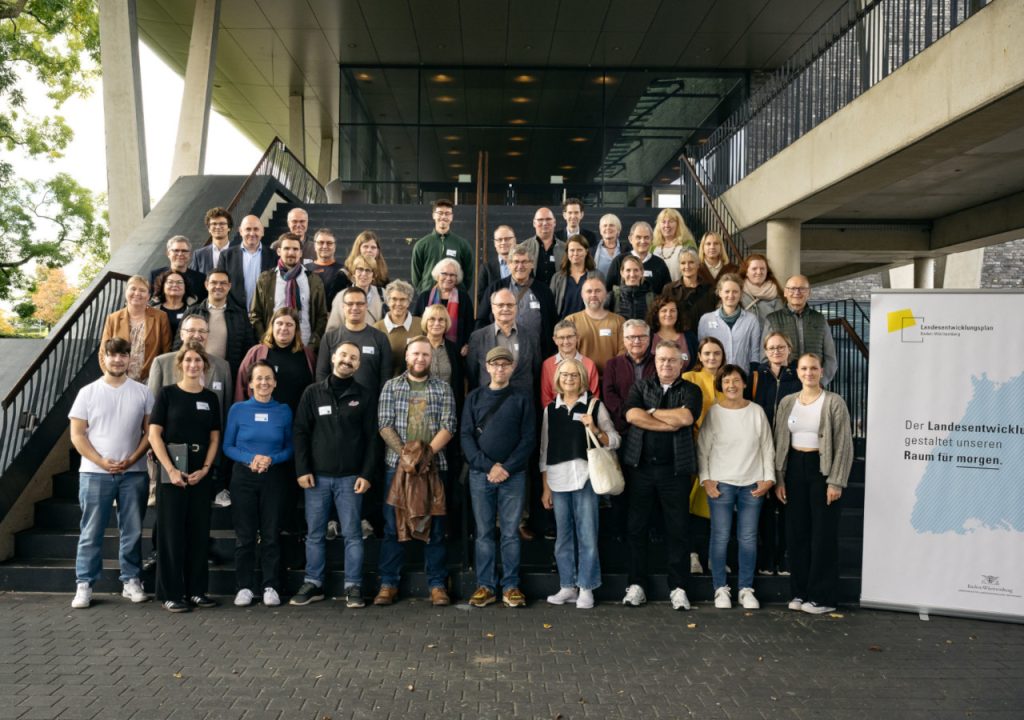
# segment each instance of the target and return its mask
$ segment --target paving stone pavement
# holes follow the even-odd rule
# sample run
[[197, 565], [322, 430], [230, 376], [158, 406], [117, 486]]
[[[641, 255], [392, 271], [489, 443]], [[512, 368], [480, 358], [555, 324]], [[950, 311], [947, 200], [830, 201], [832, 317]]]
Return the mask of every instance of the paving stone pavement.
[[70, 595], [0, 593], [0, 719], [265, 719], [340, 720], [344, 718], [534, 718], [570, 720], [580, 718], [897, 718], [903, 720], [1024, 717], [1024, 626], [939, 617], [923, 622], [913, 615], [844, 607], [834, 616], [814, 617], [773, 605], [758, 611], [718, 610], [704, 603], [689, 612], [673, 612], [667, 602], [636, 609], [605, 603], [588, 612], [534, 601], [525, 609], [451, 607], [436, 609], [423, 600], [402, 600], [393, 607], [346, 610], [340, 601], [328, 601], [301, 608], [233, 608], [228, 597], [221, 608], [171, 616], [155, 603], [134, 606], [116, 595], [98, 595], [89, 610], [71, 610]]

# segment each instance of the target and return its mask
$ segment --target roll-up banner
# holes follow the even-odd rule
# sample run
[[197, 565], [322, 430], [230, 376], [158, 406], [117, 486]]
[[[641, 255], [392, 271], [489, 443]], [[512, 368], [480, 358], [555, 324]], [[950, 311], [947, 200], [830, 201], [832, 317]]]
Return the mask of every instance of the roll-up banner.
[[1024, 292], [992, 290], [879, 291], [872, 295], [871, 314], [864, 533], [861, 605], [869, 607], [1024, 622]]

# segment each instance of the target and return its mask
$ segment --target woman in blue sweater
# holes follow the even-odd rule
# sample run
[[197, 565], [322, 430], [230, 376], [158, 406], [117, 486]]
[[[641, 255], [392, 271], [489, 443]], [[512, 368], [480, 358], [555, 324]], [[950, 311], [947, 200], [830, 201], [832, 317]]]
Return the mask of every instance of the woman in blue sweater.
[[224, 454], [235, 462], [231, 485], [233, 522], [236, 535], [235, 563], [238, 590], [234, 602], [235, 606], [249, 606], [254, 600], [256, 535], [259, 531], [264, 606], [279, 606], [279, 537], [283, 507], [289, 480], [286, 463], [293, 458], [292, 411], [288, 406], [274, 400], [272, 395], [277, 383], [274, 368], [264, 360], [257, 360], [248, 375], [252, 398], [232, 405], [229, 411], [223, 446]]

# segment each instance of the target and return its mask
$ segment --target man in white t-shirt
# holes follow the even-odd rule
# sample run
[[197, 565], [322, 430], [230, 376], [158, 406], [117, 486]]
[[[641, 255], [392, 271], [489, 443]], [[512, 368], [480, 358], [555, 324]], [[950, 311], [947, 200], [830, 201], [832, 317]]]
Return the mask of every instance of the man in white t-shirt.
[[104, 374], [102, 378], [84, 387], [78, 394], [69, 413], [71, 442], [81, 456], [79, 494], [82, 515], [76, 561], [76, 593], [72, 603], [73, 609], [90, 607], [93, 585], [102, 571], [102, 550], [104, 535], [113, 503], [117, 501], [118, 513], [120, 579], [124, 585], [122, 595], [137, 604], [148, 599], [141, 582], [141, 551], [142, 517], [147, 495], [147, 479], [145, 455], [149, 447], [147, 434], [154, 398], [147, 386], [126, 377], [131, 349], [130, 342], [121, 338], [111, 338], [104, 345]]

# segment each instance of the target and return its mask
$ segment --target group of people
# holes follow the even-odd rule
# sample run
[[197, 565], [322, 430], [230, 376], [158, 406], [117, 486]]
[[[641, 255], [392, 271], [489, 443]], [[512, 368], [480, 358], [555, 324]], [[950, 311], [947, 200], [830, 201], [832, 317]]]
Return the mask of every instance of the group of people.
[[[732, 606], [725, 559], [735, 514], [738, 544], [738, 602], [755, 609], [754, 572], [791, 572], [792, 608], [814, 613], [834, 609], [838, 584], [838, 503], [853, 459], [849, 418], [842, 398], [824, 389], [836, 371], [836, 353], [824, 317], [808, 306], [810, 283], [800, 274], [779, 285], [763, 255], [751, 255], [734, 265], [721, 236], [707, 232], [697, 244], [678, 211], [662, 209], [653, 224], [635, 222], [625, 239], [615, 215], [601, 217], [598, 235], [582, 227], [583, 202], [570, 198], [562, 206], [562, 230], [548, 207], [536, 210], [533, 236], [519, 242], [512, 227], [495, 228], [493, 253], [477, 267], [469, 243], [452, 232], [455, 207], [443, 199], [432, 204], [433, 230], [413, 248], [410, 282], [390, 278], [379, 240], [370, 230], [359, 233], [344, 263], [336, 261], [336, 238], [325, 228], [308, 237], [308, 214], [299, 207], [288, 212], [289, 231], [266, 247], [259, 217], [246, 216], [232, 242], [233, 219], [222, 207], [206, 213], [209, 240], [193, 254], [190, 240], [177, 235], [167, 242], [168, 266], [126, 282], [126, 307], [108, 317], [98, 356], [103, 377], [82, 390], [70, 414], [72, 440], [82, 457], [80, 496], [83, 511], [73, 607], [88, 607], [100, 566], [101, 533], [117, 500], [123, 594], [136, 603], [148, 599], [141, 584], [141, 527], [149, 480], [155, 489], [156, 598], [172, 613], [210, 606], [207, 557], [211, 504], [232, 508], [238, 605], [279, 605], [282, 593], [279, 537], [304, 493], [306, 566], [303, 581], [289, 603], [302, 606], [325, 598], [326, 538], [343, 537], [346, 605], [364, 606], [363, 541], [368, 528], [382, 535], [375, 606], [396, 601], [407, 541], [422, 541], [432, 604], [449, 605], [445, 534], [463, 465], [470, 498], [477, 586], [469, 605], [525, 606], [519, 575], [521, 542], [552, 536], [561, 589], [546, 601], [590, 609], [600, 583], [599, 507], [610, 502], [613, 533], [627, 541], [630, 559], [626, 606], [646, 603], [651, 533], [665, 532], [671, 606], [688, 610], [691, 574], [704, 570], [691, 539], [691, 515], [710, 518], [709, 562], [717, 607]], [[614, 451], [625, 473], [625, 493], [605, 499], [594, 492], [587, 455], [592, 446]]]

